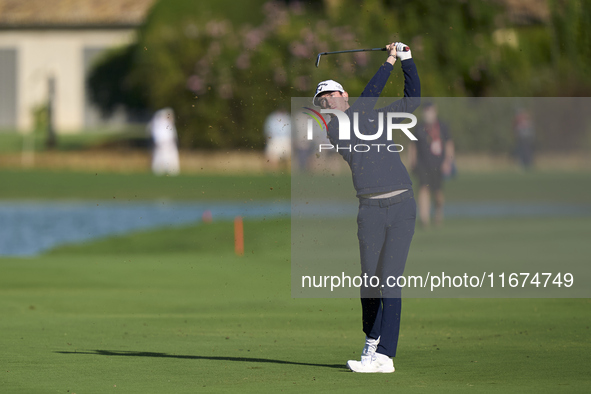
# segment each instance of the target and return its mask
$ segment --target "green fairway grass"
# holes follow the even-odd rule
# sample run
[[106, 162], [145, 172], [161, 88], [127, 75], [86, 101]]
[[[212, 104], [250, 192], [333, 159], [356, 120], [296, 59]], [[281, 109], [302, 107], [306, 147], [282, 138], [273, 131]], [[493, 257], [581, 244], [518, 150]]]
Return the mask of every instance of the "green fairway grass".
[[[457, 177], [443, 183], [447, 201], [454, 202], [483, 201], [536, 202], [582, 203], [591, 204], [591, 172], [537, 172], [526, 172], [461, 173]], [[319, 198], [334, 199], [352, 197], [353, 184], [350, 175], [332, 176], [305, 175], [298, 174], [293, 176], [292, 188], [297, 198]], [[418, 179], [413, 179], [413, 185], [417, 193]]]
[[[588, 392], [591, 382], [589, 371], [591, 303], [588, 299], [405, 299], [395, 374], [353, 374], [344, 368], [347, 359], [358, 358], [363, 344], [359, 299], [292, 299], [290, 295], [290, 224], [288, 219], [245, 221], [245, 256], [238, 257], [233, 254], [233, 223], [225, 222], [164, 229], [99, 240], [88, 244], [64, 246], [36, 258], [0, 258], [0, 393], [87, 393], [304, 392], [368, 392], [436, 392]], [[472, 228], [505, 228], [507, 234], [497, 246], [500, 257], [516, 251], [510, 235], [519, 236], [520, 226], [505, 226], [510, 221], [498, 220], [472, 222]], [[463, 239], [450, 237], [437, 245], [443, 259], [453, 256]], [[539, 225], [561, 228], [567, 221], [556, 219], [526, 219], [526, 226]], [[437, 241], [438, 232], [416, 232], [414, 246]], [[450, 220], [446, 225], [452, 234], [465, 226], [467, 221]], [[408, 260], [434, 257], [421, 251]], [[572, 249], [588, 250], [581, 240]], [[571, 219], [578, 227], [587, 219]], [[477, 258], [480, 252], [476, 248], [467, 250]]]
[[[337, 199], [341, 196], [351, 197], [353, 188], [350, 175], [320, 177], [322, 176], [296, 175], [293, 186], [289, 174], [237, 175], [182, 175], [174, 177], [158, 177], [148, 173], [136, 174], [93, 173], [45, 171], [41, 170], [25, 171], [1, 169], [0, 174], [0, 200], [33, 199], [113, 199], [137, 201], [165, 199], [170, 200], [212, 200], [216, 199], [233, 200], [289, 200], [292, 186], [295, 192], [299, 182], [314, 179], [314, 188], [309, 198]], [[462, 174], [445, 184], [447, 200], [451, 202], [482, 201], [497, 201], [591, 203], [591, 173], [583, 172], [566, 173], [562, 172], [533, 172], [529, 173], [508, 173]]]
[[40, 170], [30, 171], [7, 170], [0, 170], [0, 200], [15, 200], [19, 199], [30, 200], [59, 199], [107, 200], [132, 201], [159, 200], [217, 200], [217, 199], [242, 201], [247, 200], [288, 200], [290, 196], [290, 176], [282, 174], [273, 174], [242, 176], [234, 175], [187, 175], [158, 177], [148, 173], [130, 174], [68, 172], [44, 171]]

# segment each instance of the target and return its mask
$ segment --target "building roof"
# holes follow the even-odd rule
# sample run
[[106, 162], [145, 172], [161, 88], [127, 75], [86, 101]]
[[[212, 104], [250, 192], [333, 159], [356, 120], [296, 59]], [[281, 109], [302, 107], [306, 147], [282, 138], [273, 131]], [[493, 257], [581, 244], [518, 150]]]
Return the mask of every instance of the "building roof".
[[0, 0], [0, 28], [46, 28], [67, 27], [74, 28], [97, 27], [134, 27], [142, 24], [150, 8], [156, 0]]

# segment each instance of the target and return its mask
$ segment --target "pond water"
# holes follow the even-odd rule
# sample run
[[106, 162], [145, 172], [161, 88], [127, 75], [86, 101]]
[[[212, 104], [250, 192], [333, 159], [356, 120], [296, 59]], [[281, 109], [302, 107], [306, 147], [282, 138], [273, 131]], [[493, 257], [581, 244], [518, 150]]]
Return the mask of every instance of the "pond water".
[[91, 203], [73, 202], [1, 202], [0, 207], [0, 256], [23, 256], [34, 255], [62, 244], [84, 241], [111, 235], [123, 234], [135, 231], [173, 225], [183, 225], [199, 222], [206, 210], [210, 210], [214, 220], [231, 219], [237, 216], [248, 218], [262, 218], [266, 216], [276, 217], [282, 215], [289, 216], [291, 205], [266, 202], [248, 203], [171, 203], [167, 202], [151, 203], [124, 203], [102, 202]]
[[[62, 244], [80, 242], [102, 237], [167, 226], [178, 226], [200, 222], [204, 212], [210, 210], [214, 220], [231, 220], [237, 216], [248, 218], [281, 217], [305, 218], [332, 217], [355, 217], [358, 207], [354, 204], [315, 202], [296, 204], [259, 201], [244, 203], [235, 202], [195, 203], [161, 202], [156, 203], [72, 202], [0, 202], [0, 256], [32, 256]], [[452, 203], [445, 205], [446, 218], [534, 217], [572, 217], [591, 216], [591, 205], [581, 205], [481, 202], [483, 203]]]

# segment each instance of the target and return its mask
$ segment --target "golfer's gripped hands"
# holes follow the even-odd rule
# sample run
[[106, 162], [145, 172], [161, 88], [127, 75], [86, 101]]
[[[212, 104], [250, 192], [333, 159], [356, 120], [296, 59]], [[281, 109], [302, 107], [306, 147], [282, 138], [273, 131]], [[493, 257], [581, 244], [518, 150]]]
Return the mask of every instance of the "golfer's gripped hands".
[[[396, 50], [396, 55], [401, 61], [406, 60], [412, 58], [412, 55], [409, 46], [401, 42], [397, 42], [396, 44], [395, 42]], [[404, 51], [404, 47], [405, 48], [408, 47], [409, 49], [406, 51]]]
[[386, 44], [386, 48], [389, 53], [387, 60], [387, 62], [393, 65], [395, 63], [397, 56], [397, 54], [396, 43], [392, 43], [387, 45]]

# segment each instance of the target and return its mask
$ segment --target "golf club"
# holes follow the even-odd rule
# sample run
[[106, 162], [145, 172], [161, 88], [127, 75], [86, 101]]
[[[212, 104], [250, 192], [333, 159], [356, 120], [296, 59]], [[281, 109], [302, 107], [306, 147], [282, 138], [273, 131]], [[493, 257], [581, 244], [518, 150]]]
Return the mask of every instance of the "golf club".
[[[316, 60], [316, 67], [319, 67], [319, 63], [322, 55], [336, 54], [354, 52], [375, 51], [385, 51], [388, 49], [384, 47], [382, 48], [375, 48], [361, 49], [345, 50], [341, 51], [325, 52], [319, 53]], [[404, 48], [405, 52], [409, 50], [408, 46]]]

